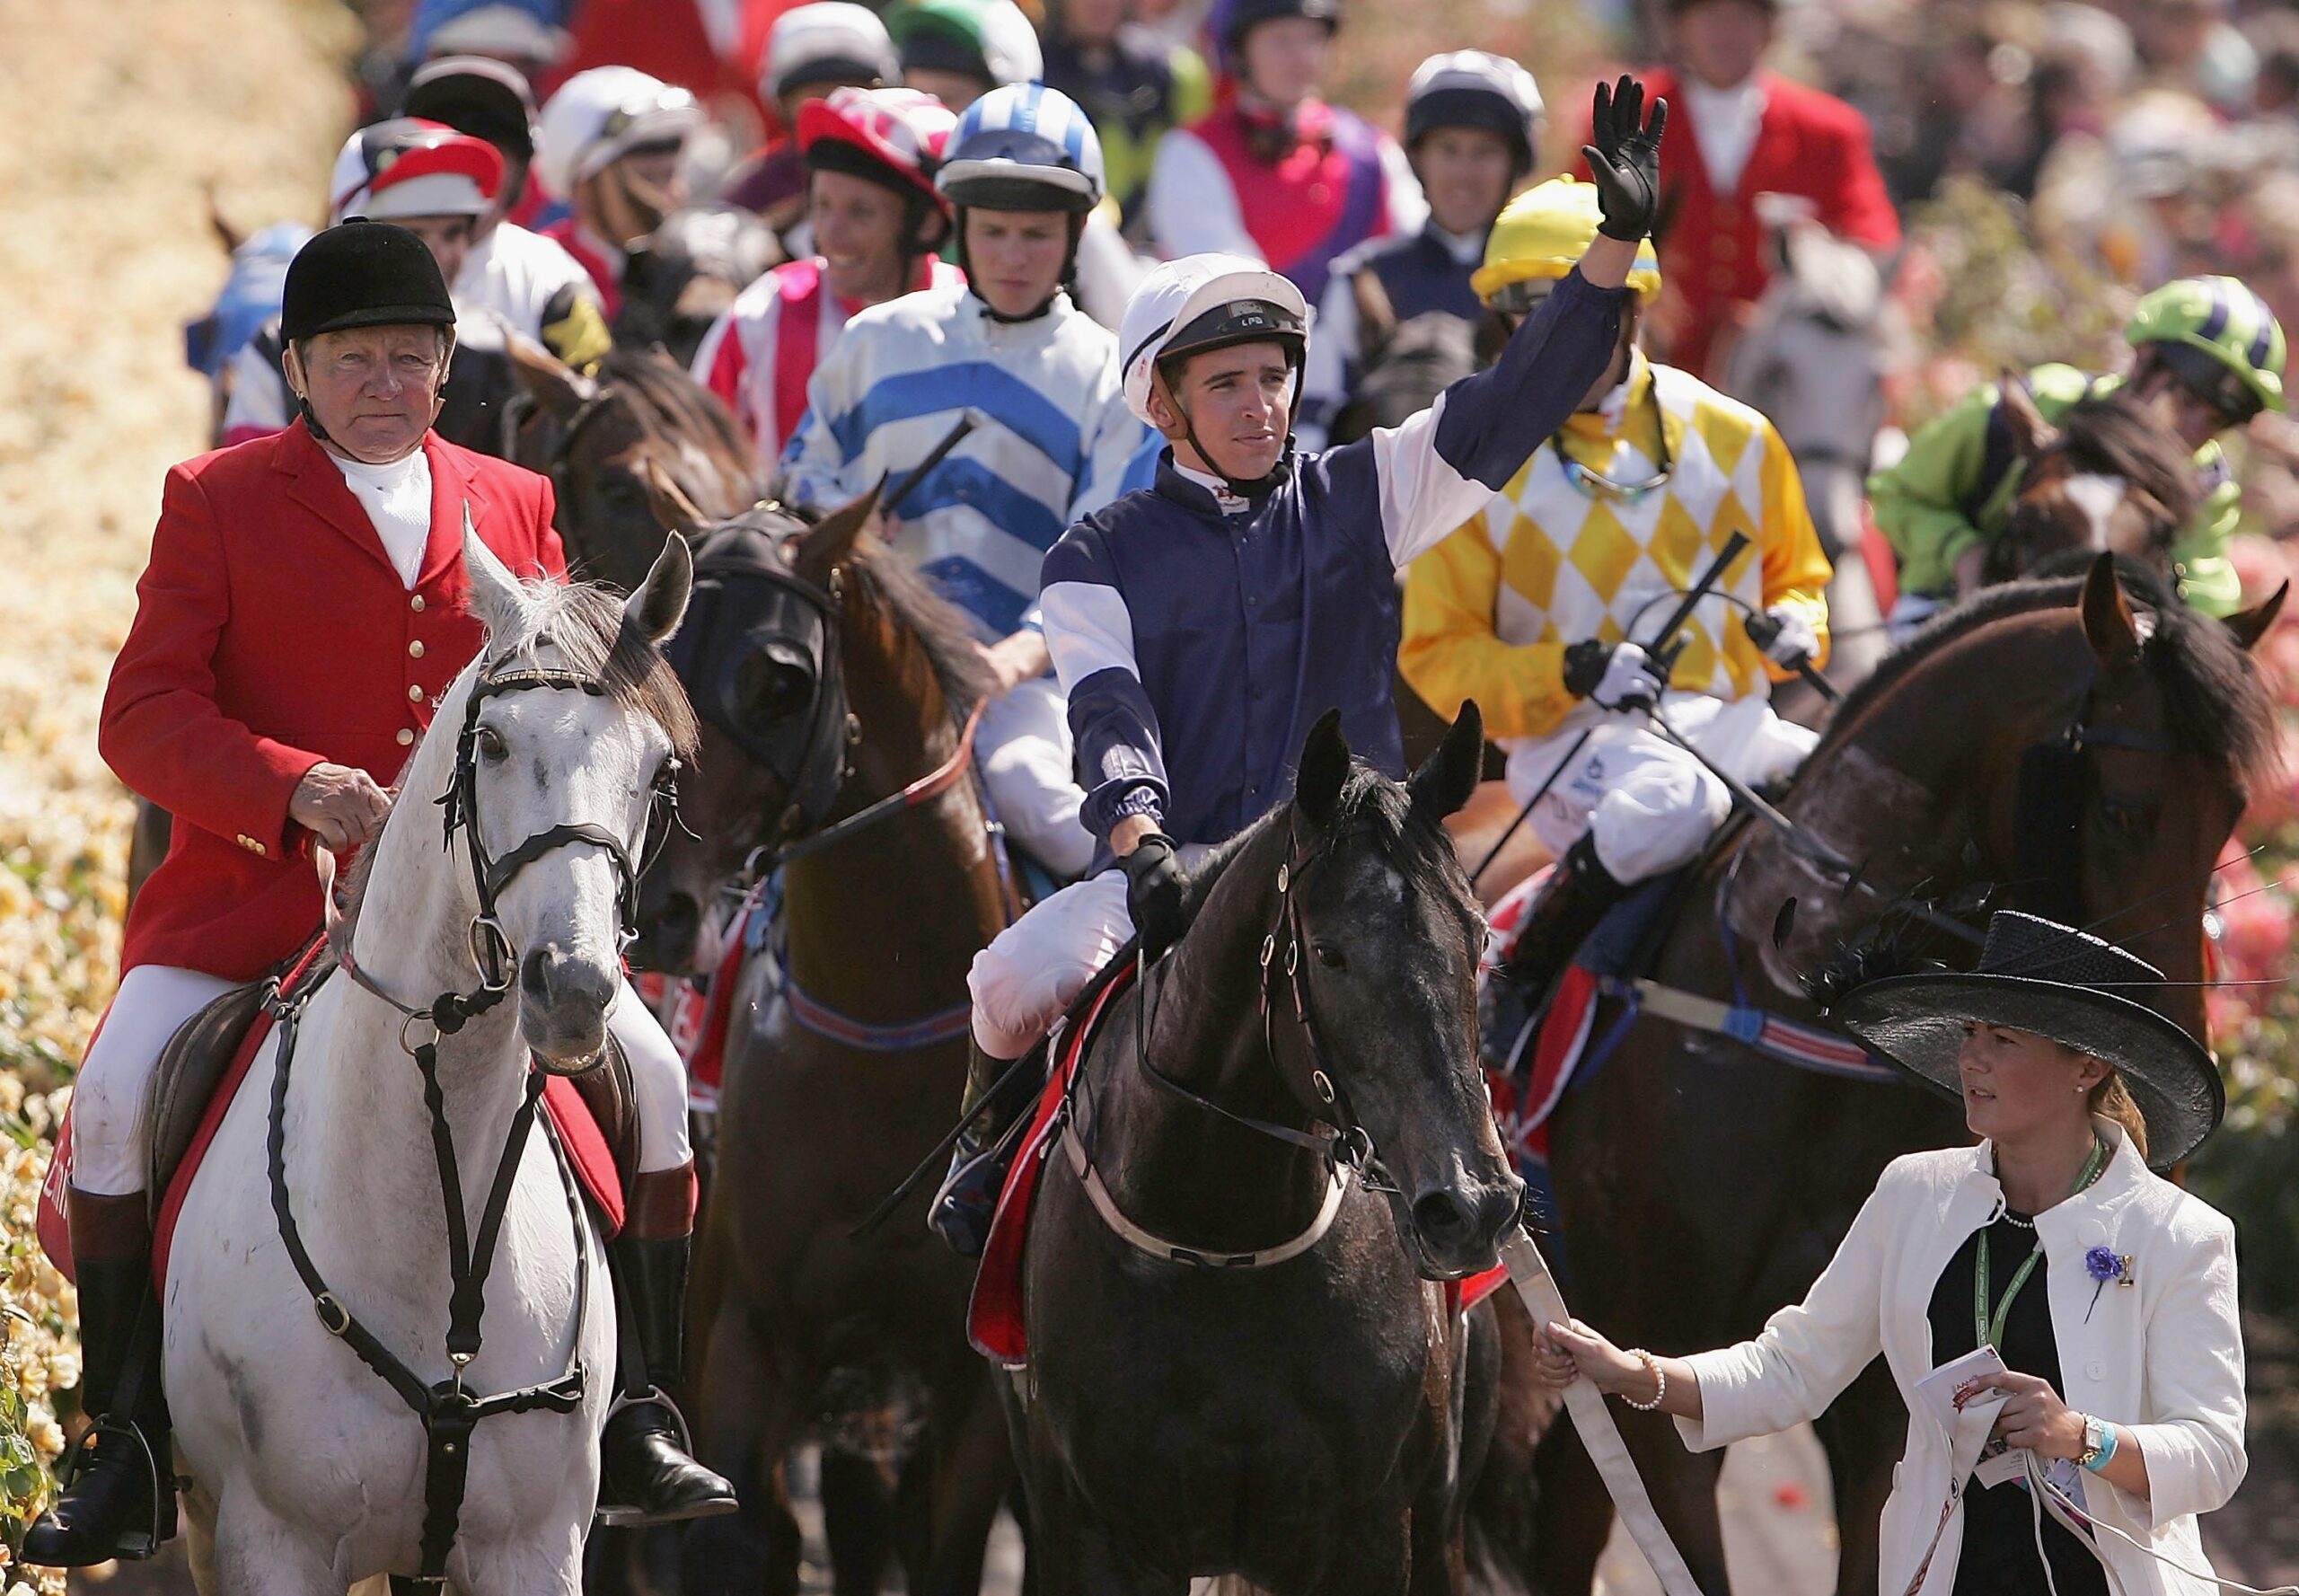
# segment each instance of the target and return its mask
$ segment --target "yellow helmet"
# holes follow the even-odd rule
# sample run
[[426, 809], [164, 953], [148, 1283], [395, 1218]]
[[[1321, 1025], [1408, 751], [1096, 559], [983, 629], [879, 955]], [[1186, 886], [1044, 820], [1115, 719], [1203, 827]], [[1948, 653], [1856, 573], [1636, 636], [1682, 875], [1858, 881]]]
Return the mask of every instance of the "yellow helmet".
[[[1505, 303], [1504, 293], [1520, 284], [1554, 282], [1566, 276], [1597, 237], [1601, 215], [1597, 186], [1561, 176], [1520, 193], [1502, 210], [1489, 235], [1483, 266], [1471, 278], [1472, 287], [1481, 299], [1499, 309], [1522, 309], [1527, 294], [1507, 295], [1518, 304]], [[1649, 238], [1641, 242], [1627, 284], [1647, 304], [1659, 293], [1661, 279], [1658, 260]]]

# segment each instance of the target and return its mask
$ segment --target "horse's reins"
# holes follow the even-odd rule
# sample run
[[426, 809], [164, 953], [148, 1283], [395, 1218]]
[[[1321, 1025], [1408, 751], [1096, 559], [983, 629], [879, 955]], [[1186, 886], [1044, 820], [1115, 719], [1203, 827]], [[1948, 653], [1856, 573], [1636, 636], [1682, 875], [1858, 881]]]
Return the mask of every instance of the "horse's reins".
[[[1184, 1246], [1158, 1237], [1124, 1214], [1094, 1166], [1092, 1142], [1095, 1101], [1089, 1088], [1065, 1108], [1061, 1135], [1068, 1160], [1100, 1217], [1112, 1230], [1138, 1249], [1169, 1262], [1228, 1270], [1263, 1268], [1299, 1256], [1320, 1241], [1338, 1215], [1343, 1196], [1352, 1178], [1370, 1190], [1394, 1194], [1395, 1188], [1379, 1163], [1374, 1143], [1350, 1103], [1345, 1086], [1329, 1065], [1304, 981], [1297, 887], [1308, 870], [1331, 858], [1332, 842], [1305, 860], [1298, 858], [1298, 833], [1289, 826], [1285, 851], [1275, 877], [1278, 907], [1257, 953], [1260, 1020], [1264, 1050], [1297, 1097], [1332, 1132], [1324, 1135], [1238, 1113], [1174, 1079], [1153, 1063], [1147, 1043], [1157, 1007], [1148, 992], [1159, 971], [1142, 959], [1137, 975], [1132, 1058], [1138, 1070], [1151, 1084], [1207, 1113], [1268, 1139], [1317, 1154], [1327, 1168], [1327, 1183], [1321, 1206], [1303, 1230], [1273, 1248], [1226, 1253]], [[1278, 1040], [1281, 979], [1290, 1001], [1302, 1054], [1291, 1069]]]
[[[420, 1071], [449, 1242], [450, 1309], [445, 1345], [454, 1371], [446, 1380], [428, 1385], [363, 1324], [330, 1289], [309, 1253], [294, 1214], [286, 1168], [286, 1107], [297, 1030], [311, 989], [286, 998], [276, 988], [265, 999], [280, 1033], [267, 1136], [270, 1196], [283, 1245], [322, 1326], [399, 1394], [423, 1424], [427, 1447], [418, 1587], [444, 1588], [468, 1482], [469, 1442], [479, 1420], [500, 1414], [543, 1410], [568, 1415], [579, 1409], [587, 1382], [581, 1355], [588, 1316], [588, 1256], [581, 1194], [556, 1131], [543, 1120], [574, 1229], [577, 1318], [565, 1371], [551, 1380], [483, 1398], [465, 1389], [463, 1373], [481, 1350], [485, 1290], [513, 1188], [549, 1073], [585, 1073], [605, 1058], [604, 1049], [574, 1071], [530, 1068], [474, 1233], [464, 1207], [462, 1179], [436, 1065], [439, 1042], [499, 1004], [510, 990], [513, 950], [494, 913], [498, 896], [520, 870], [556, 849], [583, 842], [605, 849], [619, 871], [618, 902], [626, 939], [639, 871], [621, 840], [598, 825], [564, 823], [531, 836], [500, 856], [489, 857], [478, 825], [476, 742], [480, 708], [490, 698], [533, 690], [570, 690], [603, 697], [609, 688], [597, 677], [540, 667], [482, 676], [471, 691], [448, 790], [441, 798], [448, 842], [462, 828], [480, 907], [470, 926], [470, 949], [480, 981], [471, 992], [445, 992], [420, 1009], [394, 997], [357, 963], [347, 934], [340, 949], [340, 967], [356, 984], [401, 1015], [401, 1044]], [[656, 780], [653, 807], [675, 811], [674, 757]], [[431, 1027], [428, 1041], [410, 1041], [418, 1024]]]

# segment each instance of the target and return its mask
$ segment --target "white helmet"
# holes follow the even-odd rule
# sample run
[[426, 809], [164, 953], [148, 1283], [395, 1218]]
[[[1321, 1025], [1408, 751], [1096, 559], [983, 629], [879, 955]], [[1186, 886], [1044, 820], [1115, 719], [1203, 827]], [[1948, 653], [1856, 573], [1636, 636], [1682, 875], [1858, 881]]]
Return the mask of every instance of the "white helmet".
[[666, 84], [647, 74], [628, 66], [613, 66], [588, 69], [569, 78], [543, 107], [537, 135], [534, 169], [546, 191], [559, 199], [571, 200], [578, 185], [633, 149], [654, 142], [682, 141], [704, 122], [702, 109], [691, 92]]
[[767, 99], [779, 100], [793, 87], [807, 84], [894, 84], [901, 78], [900, 62], [885, 25], [875, 12], [851, 0], [811, 0], [783, 13], [771, 24], [761, 87]]
[[1539, 89], [1530, 74], [1513, 59], [1480, 50], [1463, 49], [1433, 56], [1423, 61], [1413, 75], [1406, 91], [1405, 145], [1410, 152], [1423, 136], [1437, 128], [1449, 126], [1481, 128], [1494, 133], [1509, 144], [1515, 160], [1515, 177], [1520, 180], [1535, 167], [1545, 108]]
[[1036, 83], [996, 88], [977, 100], [959, 116], [936, 177], [937, 188], [955, 205], [999, 209], [1091, 211], [1105, 191], [1105, 163], [1097, 134], [1084, 110], [1065, 93]]
[[1156, 367], [1165, 358], [1246, 342], [1269, 340], [1286, 344], [1297, 372], [1306, 357], [1310, 313], [1301, 291], [1288, 278], [1259, 262], [1234, 255], [1204, 252], [1158, 264], [1146, 274], [1126, 304], [1121, 321], [1119, 337], [1125, 398], [1131, 413], [1146, 424], [1154, 426], [1147, 407]]

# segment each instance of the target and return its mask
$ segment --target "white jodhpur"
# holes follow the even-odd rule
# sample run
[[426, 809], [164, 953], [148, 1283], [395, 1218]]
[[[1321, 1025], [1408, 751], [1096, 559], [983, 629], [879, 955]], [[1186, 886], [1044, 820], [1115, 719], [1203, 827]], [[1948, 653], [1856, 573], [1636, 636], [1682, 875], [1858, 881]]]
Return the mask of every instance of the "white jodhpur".
[[1018, 683], [1012, 691], [986, 701], [976, 736], [976, 758], [988, 788], [992, 808], [1011, 839], [1032, 857], [1066, 880], [1081, 877], [1090, 866], [1096, 842], [1078, 819], [1084, 795], [1074, 776], [1074, 757], [1065, 696], [1054, 676], [1047, 675]]

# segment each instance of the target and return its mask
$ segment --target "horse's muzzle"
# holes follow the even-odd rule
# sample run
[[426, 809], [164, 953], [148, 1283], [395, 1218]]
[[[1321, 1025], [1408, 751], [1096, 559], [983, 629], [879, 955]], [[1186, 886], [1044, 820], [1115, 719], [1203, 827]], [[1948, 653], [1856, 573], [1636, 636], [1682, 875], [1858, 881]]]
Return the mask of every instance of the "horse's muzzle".
[[597, 961], [570, 955], [553, 943], [530, 948], [520, 963], [521, 1028], [526, 1042], [547, 1068], [581, 1067], [598, 1056], [605, 1041], [607, 1012], [621, 985], [615, 970]]
[[1410, 1209], [1411, 1234], [1420, 1272], [1427, 1278], [1458, 1279], [1491, 1267], [1497, 1260], [1501, 1241], [1519, 1213], [1524, 1183], [1511, 1173], [1496, 1182], [1464, 1177], [1424, 1192], [1414, 1199]]

